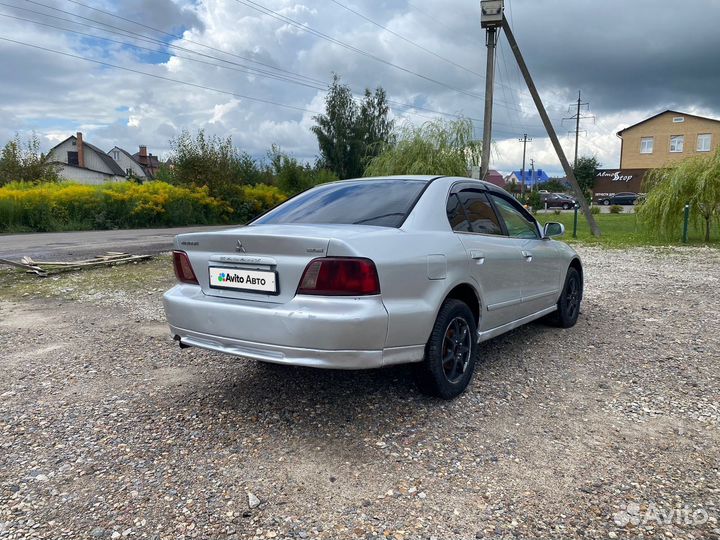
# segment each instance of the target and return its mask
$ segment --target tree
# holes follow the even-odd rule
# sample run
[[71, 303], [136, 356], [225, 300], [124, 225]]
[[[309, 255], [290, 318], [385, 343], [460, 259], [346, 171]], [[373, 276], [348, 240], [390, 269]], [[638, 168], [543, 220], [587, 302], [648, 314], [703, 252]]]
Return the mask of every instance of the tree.
[[701, 222], [704, 227], [704, 241], [710, 242], [712, 222], [720, 222], [720, 148], [714, 154], [689, 158], [669, 166], [651, 171], [644, 180], [644, 187], [647, 193], [646, 200], [639, 205], [638, 214], [641, 219], [656, 230], [673, 237], [678, 233], [683, 222], [684, 206], [690, 204], [691, 214], [696, 223]]
[[0, 186], [14, 181], [23, 182], [55, 182], [59, 180], [58, 165], [50, 162], [49, 156], [40, 152], [40, 141], [34, 133], [23, 146], [18, 133], [4, 146], [0, 155]]
[[317, 123], [310, 129], [317, 137], [323, 167], [331, 170], [339, 178], [351, 178], [361, 176], [364, 168], [368, 161], [379, 154], [390, 139], [393, 123], [388, 117], [389, 109], [385, 92], [380, 86], [372, 93], [368, 88], [360, 105], [355, 102], [352, 92], [348, 86], [341, 84], [338, 76], [334, 75], [326, 100], [326, 113], [312, 118]]
[[597, 169], [601, 167], [601, 165], [596, 157], [581, 156], [583, 157], [578, 158], [576, 167], [574, 169], [574, 174], [586, 200], [590, 201], [592, 199], [591, 195], [591, 191], [593, 188], [595, 178], [597, 174]]
[[172, 183], [188, 187], [198, 187], [207, 186], [212, 197], [221, 198], [234, 205], [241, 197], [240, 187], [244, 183], [241, 173], [241, 156], [238, 150], [233, 146], [231, 136], [224, 139], [217, 136], [207, 136], [203, 130], [199, 130], [194, 139], [186, 129], [178, 137], [170, 141], [171, 149], [170, 161], [174, 164], [171, 171]]
[[365, 176], [378, 176], [398, 174], [433, 174], [455, 176], [466, 176], [470, 161], [477, 157], [478, 148], [472, 141], [472, 123], [468, 118], [453, 121], [433, 120], [418, 126], [407, 124], [397, 133], [395, 142], [388, 145], [384, 151], [370, 162], [364, 173]]
[[321, 167], [321, 163], [313, 167], [307, 164], [302, 164], [295, 158], [282, 151], [278, 146], [273, 145], [268, 153], [268, 158], [270, 165], [270, 170], [274, 178], [275, 184], [286, 194], [291, 196], [321, 183], [337, 180], [337, 177], [331, 172]]

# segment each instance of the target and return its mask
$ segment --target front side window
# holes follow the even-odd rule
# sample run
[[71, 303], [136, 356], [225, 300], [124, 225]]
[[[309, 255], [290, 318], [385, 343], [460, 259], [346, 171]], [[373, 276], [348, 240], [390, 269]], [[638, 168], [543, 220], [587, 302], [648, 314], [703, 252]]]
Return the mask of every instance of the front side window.
[[677, 135], [675, 136], [671, 136], [670, 141], [670, 152], [677, 152], [675, 153], [683, 152], [684, 140], [684, 135]]
[[252, 222], [250, 225], [292, 223], [321, 224], [358, 224], [391, 227], [398, 227], [402, 224], [426, 185], [427, 181], [417, 180], [358, 180], [360, 181], [341, 182], [322, 185], [302, 193], [284, 203]]
[[532, 221], [510, 202], [503, 198], [495, 195], [491, 195], [497, 209], [505, 224], [509, 236], [514, 238], [535, 239], [539, 238], [538, 230], [534, 221]]
[[641, 143], [640, 154], [650, 154], [653, 152], [654, 138], [652, 137], [643, 137], [641, 139]]
[[711, 134], [699, 134], [697, 142], [697, 152], [708, 152], [711, 150], [712, 136]]

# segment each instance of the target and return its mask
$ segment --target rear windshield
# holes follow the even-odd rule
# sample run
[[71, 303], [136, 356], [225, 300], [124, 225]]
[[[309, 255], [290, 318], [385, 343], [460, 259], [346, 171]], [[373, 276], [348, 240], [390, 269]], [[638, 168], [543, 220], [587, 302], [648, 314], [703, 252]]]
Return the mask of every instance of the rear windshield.
[[391, 227], [398, 227], [402, 224], [427, 182], [420, 180], [363, 180], [346, 183], [335, 183], [317, 187], [295, 197], [254, 221], [250, 225], [290, 223], [326, 224], [361, 224]]

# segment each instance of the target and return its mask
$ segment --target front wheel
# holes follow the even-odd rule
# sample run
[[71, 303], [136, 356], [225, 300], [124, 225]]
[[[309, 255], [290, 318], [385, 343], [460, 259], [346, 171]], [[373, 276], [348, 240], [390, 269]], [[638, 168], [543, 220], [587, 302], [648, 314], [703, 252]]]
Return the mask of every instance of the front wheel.
[[569, 328], [575, 325], [578, 319], [583, 292], [582, 280], [577, 269], [571, 266], [567, 273], [564, 287], [557, 303], [557, 310], [549, 316], [548, 320], [553, 324], [562, 328]]
[[449, 299], [442, 305], [425, 349], [425, 357], [417, 367], [416, 376], [419, 389], [424, 393], [445, 399], [455, 398], [463, 392], [471, 380], [474, 372], [477, 352], [477, 328], [474, 317], [469, 307], [462, 301]]
[[608, 206], [610, 205], [610, 200], [604, 200], [603, 203], [603, 205]]
[[570, 209], [570, 205], [566, 203], [565, 202], [562, 206], [562, 207], [564, 210], [568, 210]]

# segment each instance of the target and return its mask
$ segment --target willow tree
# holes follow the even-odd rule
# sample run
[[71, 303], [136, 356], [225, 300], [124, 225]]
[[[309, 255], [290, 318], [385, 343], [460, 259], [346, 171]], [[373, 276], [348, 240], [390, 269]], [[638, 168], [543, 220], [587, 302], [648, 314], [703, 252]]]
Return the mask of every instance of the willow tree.
[[427, 122], [419, 126], [404, 124], [397, 132], [393, 142], [387, 145], [384, 151], [370, 161], [364, 172], [364, 176], [379, 176], [399, 174], [431, 174], [454, 176], [466, 176], [470, 165], [477, 160], [478, 146], [473, 140], [472, 122], [468, 119], [460, 119], [452, 121], [435, 120]]
[[682, 225], [685, 205], [689, 203], [691, 215], [696, 225], [703, 225], [705, 233], [704, 240], [709, 243], [713, 222], [720, 222], [720, 147], [714, 154], [689, 158], [661, 169], [657, 169], [648, 174], [645, 180], [646, 199], [638, 209], [639, 217], [653, 228], [670, 236], [678, 234]]

